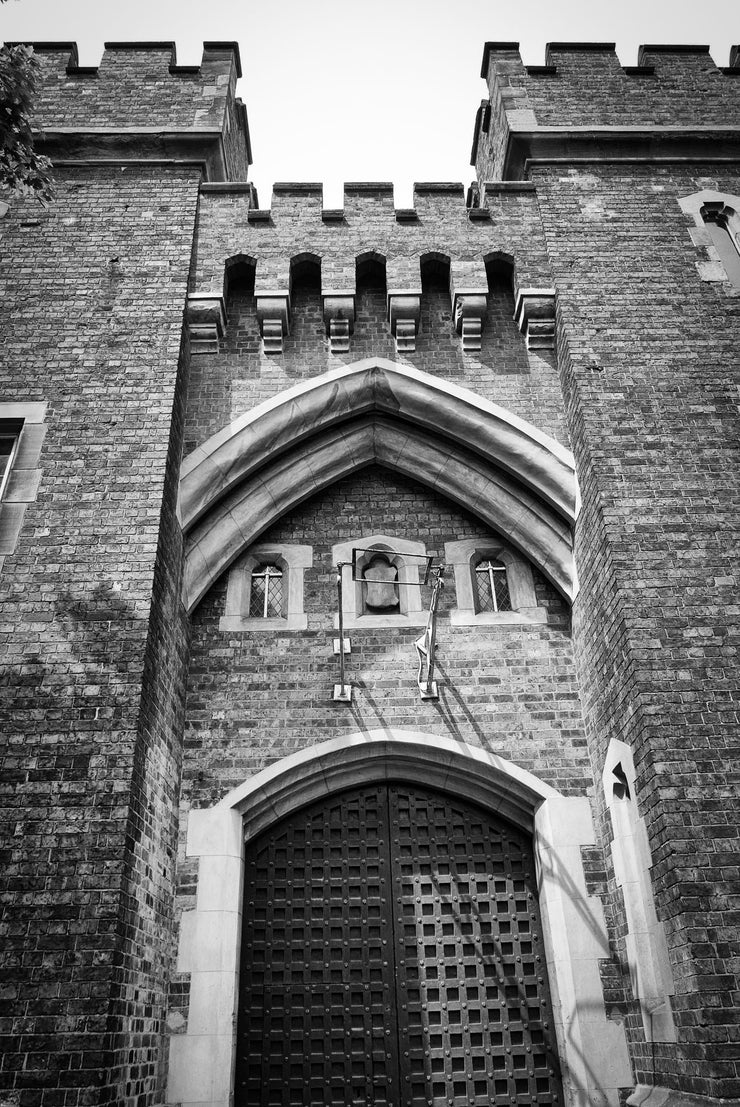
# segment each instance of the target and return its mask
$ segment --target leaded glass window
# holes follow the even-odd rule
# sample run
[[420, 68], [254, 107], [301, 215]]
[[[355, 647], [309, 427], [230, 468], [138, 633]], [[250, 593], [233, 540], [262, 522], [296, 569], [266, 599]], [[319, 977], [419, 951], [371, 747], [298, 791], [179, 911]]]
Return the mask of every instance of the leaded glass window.
[[482, 559], [475, 568], [477, 612], [496, 612], [512, 610], [506, 567], [502, 562], [492, 559]]
[[283, 613], [283, 571], [274, 565], [263, 564], [255, 567], [251, 575], [251, 582], [249, 616], [253, 618], [281, 618]]
[[0, 499], [2, 498], [10, 473], [18, 439], [17, 435], [0, 433]]

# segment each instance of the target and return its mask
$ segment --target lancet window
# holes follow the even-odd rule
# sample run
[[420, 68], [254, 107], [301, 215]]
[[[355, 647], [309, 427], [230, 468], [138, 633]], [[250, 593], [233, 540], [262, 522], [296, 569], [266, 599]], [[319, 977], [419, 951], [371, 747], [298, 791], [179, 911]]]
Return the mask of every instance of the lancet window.
[[506, 566], [500, 561], [489, 558], [484, 558], [476, 564], [475, 573], [476, 597], [476, 608], [478, 612], [489, 612], [510, 611], [512, 607]]
[[258, 566], [252, 571], [249, 614], [250, 618], [281, 618], [283, 613], [283, 571], [274, 565], [264, 564]]

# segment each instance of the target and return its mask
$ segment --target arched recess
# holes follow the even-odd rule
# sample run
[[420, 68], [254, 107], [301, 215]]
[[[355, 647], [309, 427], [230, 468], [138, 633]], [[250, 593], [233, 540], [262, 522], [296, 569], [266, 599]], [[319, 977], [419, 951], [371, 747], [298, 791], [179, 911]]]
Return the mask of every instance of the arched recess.
[[295, 280], [307, 282], [320, 288], [321, 282], [321, 257], [313, 252], [303, 251], [293, 256], [290, 260], [290, 280], [291, 288]]
[[249, 279], [253, 283], [257, 265], [257, 260], [253, 255], [238, 253], [227, 258], [224, 264], [223, 293], [224, 304], [228, 299], [230, 287], [233, 281]]
[[449, 287], [450, 279], [451, 258], [448, 254], [441, 251], [433, 250], [424, 253], [419, 257], [420, 273], [423, 287], [430, 281], [441, 280]]
[[355, 275], [357, 285], [369, 279], [374, 283], [386, 286], [386, 274], [387, 258], [376, 250], [368, 250], [356, 256], [355, 263]]
[[503, 251], [498, 250], [485, 255], [483, 260], [489, 278], [497, 276], [507, 278], [510, 283], [512, 293], [515, 294], [516, 290], [516, 265], [514, 256]]
[[577, 492], [573, 458], [569, 451], [522, 419], [462, 388], [386, 359], [372, 358], [335, 370], [283, 392], [228, 425], [192, 453], [183, 463], [179, 505], [183, 527], [188, 533], [185, 578], [185, 601], [190, 611], [229, 564], [273, 522], [304, 499], [360, 467], [375, 462], [420, 480], [475, 514], [521, 549], [571, 600], [575, 592], [571, 529], [575, 517]]
[[584, 1107], [596, 1103], [618, 1107], [618, 1089], [632, 1084], [624, 1027], [607, 1019], [599, 973], [599, 961], [609, 955], [601, 902], [588, 894], [580, 851], [596, 841], [588, 797], [565, 797], [531, 773], [495, 754], [443, 737], [388, 728], [340, 738], [293, 754], [244, 782], [213, 807], [189, 812], [187, 856], [199, 859], [196, 909], [183, 915], [177, 970], [190, 975], [190, 1005], [186, 1030], [170, 1039], [168, 1102], [228, 1107], [232, 1095], [238, 979], [244, 844], [267, 826], [305, 805], [360, 784], [386, 780], [419, 783], [472, 801], [532, 834], [538, 873], [538, 892], [567, 1107]]

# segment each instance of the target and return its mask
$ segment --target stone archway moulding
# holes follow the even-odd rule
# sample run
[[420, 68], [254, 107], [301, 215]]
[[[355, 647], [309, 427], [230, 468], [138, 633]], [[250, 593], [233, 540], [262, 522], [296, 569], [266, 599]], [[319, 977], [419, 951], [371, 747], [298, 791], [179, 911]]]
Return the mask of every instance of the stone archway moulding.
[[270, 524], [308, 498], [365, 465], [376, 462], [426, 484], [476, 514], [496, 532], [503, 533], [571, 599], [575, 591], [571, 527], [560, 516], [502, 471], [451, 443], [434, 441], [413, 427], [388, 422], [383, 418], [370, 416], [345, 426], [333, 427], [297, 445], [293, 450], [265, 463], [259, 472], [245, 479], [196, 526], [188, 538], [184, 581], [190, 610], [238, 555], [258, 538]]
[[199, 859], [196, 908], [182, 916], [177, 969], [190, 975], [190, 1005], [186, 1031], [171, 1036], [167, 1100], [188, 1107], [228, 1107], [232, 1100], [238, 985], [244, 843], [265, 828], [300, 807], [353, 786], [384, 780], [415, 782], [465, 797], [533, 834], [545, 946], [567, 1107], [618, 1106], [618, 1089], [631, 1086], [632, 1080], [623, 1025], [607, 1020], [598, 963], [610, 953], [600, 901], [587, 893], [580, 849], [595, 842], [590, 804], [586, 797], [566, 797], [514, 763], [482, 749], [432, 734], [383, 729], [337, 739], [293, 754], [243, 783], [212, 808], [190, 811], [186, 854]]
[[179, 505], [183, 529], [188, 532], [185, 573], [185, 602], [190, 611], [234, 558], [275, 520], [306, 498], [373, 460], [422, 481], [482, 518], [528, 555], [570, 600], [575, 592], [571, 529], [578, 503], [572, 454], [533, 426], [470, 391], [395, 362], [375, 358], [337, 369], [287, 390], [229, 424], [183, 461]]

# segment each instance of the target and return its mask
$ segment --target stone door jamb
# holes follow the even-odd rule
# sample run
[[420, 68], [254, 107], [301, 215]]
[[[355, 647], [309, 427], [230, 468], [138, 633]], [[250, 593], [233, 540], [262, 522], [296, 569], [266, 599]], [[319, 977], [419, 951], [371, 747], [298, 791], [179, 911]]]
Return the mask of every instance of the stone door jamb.
[[272, 823], [299, 807], [366, 782], [403, 779], [462, 795], [533, 834], [547, 963], [567, 1107], [618, 1106], [618, 1089], [633, 1085], [623, 1025], [607, 1019], [598, 965], [609, 953], [601, 902], [587, 893], [580, 849], [594, 844], [594, 830], [588, 797], [565, 797], [516, 764], [474, 746], [423, 733], [386, 729], [336, 739], [294, 754], [251, 778], [211, 808], [190, 811], [186, 854], [200, 858], [196, 908], [182, 916], [177, 969], [190, 975], [190, 1008], [185, 1032], [171, 1036], [167, 1101], [189, 1107], [228, 1107], [232, 1104], [239, 963], [244, 843]]

